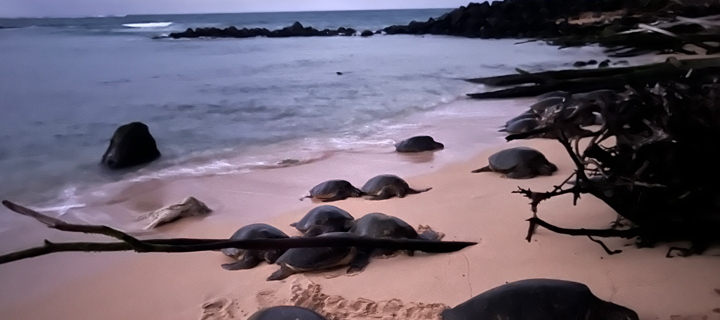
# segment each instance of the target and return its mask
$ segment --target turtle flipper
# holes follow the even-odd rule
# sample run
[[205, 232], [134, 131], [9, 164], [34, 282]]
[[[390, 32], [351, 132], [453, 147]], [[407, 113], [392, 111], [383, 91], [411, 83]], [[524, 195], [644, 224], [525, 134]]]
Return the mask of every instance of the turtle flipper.
[[492, 172], [492, 168], [491, 170], [490, 166], [487, 166], [471, 171], [473, 173], [488, 172]]
[[408, 194], [416, 194], [424, 192], [426, 192], [432, 189], [432, 187], [423, 189], [415, 190], [417, 189], [408, 188]]
[[372, 253], [372, 250], [364, 249], [358, 249], [356, 255], [352, 261], [347, 273], [355, 273], [363, 271], [367, 266], [369, 264]]
[[221, 267], [227, 270], [238, 270], [249, 269], [253, 268], [259, 264], [261, 260], [256, 257], [252, 254], [247, 252], [241, 256], [237, 262], [222, 264]]
[[268, 276], [267, 281], [273, 281], [285, 279], [295, 273], [293, 270], [284, 266], [281, 266], [280, 268], [269, 277]]
[[302, 201], [306, 198], [313, 198], [313, 196], [311, 195], [307, 195], [309, 196], [304, 196], [299, 199], [301, 201]]

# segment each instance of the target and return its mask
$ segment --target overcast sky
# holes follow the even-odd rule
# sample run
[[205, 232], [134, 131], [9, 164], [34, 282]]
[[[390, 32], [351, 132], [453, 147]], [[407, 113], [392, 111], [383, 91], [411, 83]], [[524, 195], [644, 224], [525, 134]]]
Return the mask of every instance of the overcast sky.
[[49, 16], [70, 17], [107, 15], [180, 13], [250, 12], [287, 11], [357, 10], [372, 9], [429, 8], [451, 8], [469, 4], [469, 0], [332, 0], [0, 0], [0, 17], [45, 17]]

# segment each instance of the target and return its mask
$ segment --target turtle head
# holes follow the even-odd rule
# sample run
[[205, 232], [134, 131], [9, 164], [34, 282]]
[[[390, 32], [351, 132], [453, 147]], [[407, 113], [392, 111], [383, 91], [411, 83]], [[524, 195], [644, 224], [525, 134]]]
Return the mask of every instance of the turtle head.
[[355, 188], [354, 187], [350, 193], [350, 196], [353, 197], [361, 197], [366, 194], [359, 189]]
[[439, 142], [436, 142], [434, 143], [436, 148], [439, 149], [444, 149], [444, 144], [443, 144]]
[[242, 249], [234, 248], [225, 248], [220, 250], [222, 253], [232, 258], [236, 259], [241, 255], [243, 251]]

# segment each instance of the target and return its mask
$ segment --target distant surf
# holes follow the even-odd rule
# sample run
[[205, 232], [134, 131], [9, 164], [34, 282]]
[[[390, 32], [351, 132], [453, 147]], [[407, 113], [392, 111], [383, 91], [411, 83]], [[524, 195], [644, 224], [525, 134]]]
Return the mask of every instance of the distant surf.
[[173, 22], [151, 22], [149, 23], [131, 23], [123, 24], [124, 27], [133, 28], [162, 28], [167, 27], [173, 24]]

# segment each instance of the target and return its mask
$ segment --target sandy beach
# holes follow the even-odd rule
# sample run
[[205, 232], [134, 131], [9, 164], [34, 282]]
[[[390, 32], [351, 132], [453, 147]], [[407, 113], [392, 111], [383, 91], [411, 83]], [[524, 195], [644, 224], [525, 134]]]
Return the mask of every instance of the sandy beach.
[[[346, 179], [358, 186], [377, 174], [396, 173], [416, 188], [434, 188], [426, 193], [379, 201], [354, 198], [330, 203], [348, 211], [356, 218], [375, 211], [396, 216], [416, 227], [425, 224], [446, 235], [444, 240], [478, 241], [477, 245], [449, 254], [403, 254], [385, 259], [376, 259], [360, 274], [347, 275], [344, 268], [325, 272], [297, 274], [282, 281], [265, 281], [278, 266], [263, 263], [252, 270], [226, 271], [219, 266], [232, 260], [218, 252], [174, 254], [104, 253], [61, 253], [0, 265], [0, 319], [245, 319], [260, 308], [276, 305], [298, 305], [311, 308], [333, 319], [438, 319], [439, 310], [456, 305], [488, 289], [512, 281], [530, 278], [556, 278], [586, 283], [596, 296], [633, 309], [644, 319], [681, 320], [720, 319], [720, 265], [715, 248], [703, 255], [686, 258], [665, 258], [668, 245], [638, 250], [630, 241], [614, 239], [604, 241], [612, 249], [620, 249], [624, 252], [609, 257], [600, 246], [583, 237], [563, 236], [540, 228], [530, 244], [525, 239], [528, 226], [526, 220], [532, 216], [527, 198], [511, 193], [520, 186], [534, 190], [548, 190], [571, 174], [573, 166], [559, 143], [553, 140], [534, 140], [505, 143], [495, 128], [528, 105], [531, 99], [480, 102], [461, 100], [454, 107], [471, 115], [483, 107], [502, 108], [507, 113], [481, 121], [474, 117], [436, 122], [427, 126], [408, 129], [407, 134], [428, 133], [447, 145], [445, 150], [411, 157], [394, 153], [337, 153], [319, 161], [292, 167], [189, 179], [159, 180], [110, 188], [65, 216], [68, 220], [107, 224], [140, 236], [226, 238], [243, 225], [256, 222], [269, 223], [294, 236], [300, 233], [289, 226], [320, 203], [297, 200], [316, 184], [332, 178]], [[493, 173], [469, 173], [487, 164], [489, 154], [515, 145], [527, 145], [542, 151], [559, 169], [553, 176], [514, 181]], [[539, 206], [539, 217], [563, 227], [605, 228], [617, 217], [612, 210], [596, 199], [586, 195], [573, 207], [571, 195], [548, 200]], [[148, 232], [140, 232], [143, 223], [135, 220], [136, 216], [193, 195], [215, 211], [206, 217], [185, 219]], [[53, 231], [28, 218], [16, 216], [16, 228], [3, 234], [0, 249], [6, 252], [40, 244], [42, 239], [75, 241], [99, 238]], [[0, 214], [13, 215], [3, 208]]]

